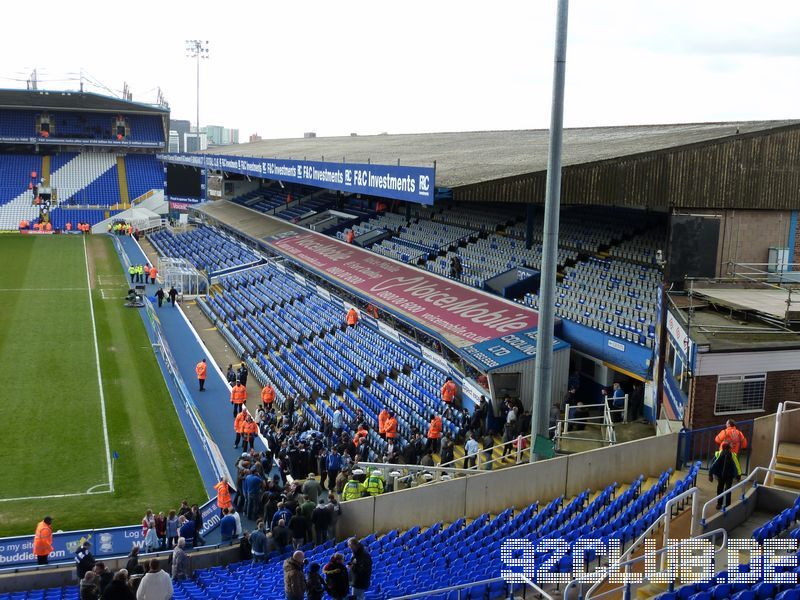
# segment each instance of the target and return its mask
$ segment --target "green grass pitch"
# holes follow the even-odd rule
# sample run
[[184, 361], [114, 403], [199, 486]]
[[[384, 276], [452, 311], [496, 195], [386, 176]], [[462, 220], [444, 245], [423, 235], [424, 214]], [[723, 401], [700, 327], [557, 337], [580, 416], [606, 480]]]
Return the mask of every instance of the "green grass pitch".
[[[111, 239], [104, 236], [23, 236], [13, 234], [0, 236], [0, 445], [0, 536], [32, 534], [37, 522], [47, 513], [54, 517], [54, 529], [65, 530], [139, 523], [147, 507], [159, 512], [177, 508], [183, 498], [199, 503], [206, 499], [201, 479], [165, 384], [138, 311], [123, 306], [127, 286]], [[106, 437], [109, 450], [120, 453], [113, 472], [114, 492], [109, 492], [109, 466], [106, 450]], [[103, 422], [97, 360], [98, 355], [105, 409], [105, 427]], [[90, 280], [95, 322], [93, 329], [88, 282]]]

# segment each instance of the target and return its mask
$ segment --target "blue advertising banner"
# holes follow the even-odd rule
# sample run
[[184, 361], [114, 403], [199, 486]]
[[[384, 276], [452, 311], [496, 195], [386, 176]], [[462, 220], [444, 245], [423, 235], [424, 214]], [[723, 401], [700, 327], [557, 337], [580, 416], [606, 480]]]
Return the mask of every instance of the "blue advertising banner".
[[678, 420], [683, 420], [686, 405], [688, 404], [688, 399], [681, 389], [678, 383], [672, 374], [668, 369], [664, 369], [664, 393], [669, 403], [671, 409], [673, 413]]
[[156, 155], [159, 160], [170, 163], [217, 170], [249, 176], [314, 186], [351, 193], [359, 193], [432, 205], [434, 198], [435, 169], [431, 167], [406, 166], [327, 162], [202, 154], [171, 153]]
[[[537, 328], [530, 329], [489, 340], [461, 349], [461, 353], [463, 357], [483, 370], [488, 371], [534, 358], [536, 354], [537, 340]], [[557, 338], [554, 338], [553, 351], [569, 348], [569, 344]]]
[[164, 148], [164, 142], [146, 142], [130, 140], [98, 140], [79, 138], [49, 137], [47, 138], [35, 136], [1, 136], [0, 143], [44, 144], [47, 145], [79, 145], [127, 147], [160, 148]]
[[[144, 540], [141, 524], [134, 525], [92, 530], [83, 530], [64, 532], [54, 532], [53, 537], [53, 551], [49, 557], [50, 563], [59, 563], [72, 560], [74, 554], [84, 542], [88, 541], [91, 545], [91, 552], [97, 558], [105, 558], [113, 556], [126, 556], [134, 545], [143, 548]], [[0, 568], [36, 563], [36, 558], [33, 554], [33, 535], [2, 538], [0, 540]], [[216, 504], [216, 498], [211, 498], [200, 509], [203, 523], [200, 534], [205, 536], [219, 525], [220, 512]]]
[[561, 336], [569, 342], [575, 349], [594, 356], [604, 361], [633, 373], [645, 379], [649, 379], [650, 368], [653, 357], [653, 350], [645, 346], [610, 335], [568, 319], [562, 319]]

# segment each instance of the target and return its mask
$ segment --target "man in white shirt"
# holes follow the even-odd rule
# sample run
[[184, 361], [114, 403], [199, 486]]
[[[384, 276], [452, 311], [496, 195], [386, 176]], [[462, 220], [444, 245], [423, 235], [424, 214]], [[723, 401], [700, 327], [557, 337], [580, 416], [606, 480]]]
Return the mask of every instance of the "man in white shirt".
[[464, 462], [463, 468], [467, 469], [476, 466], [477, 460], [477, 456], [479, 452], [479, 443], [473, 438], [472, 433], [467, 433], [467, 440], [464, 447], [465, 451]]
[[229, 513], [235, 518], [236, 522], [235, 539], [241, 538], [243, 532], [242, 527], [241, 518], [239, 514], [232, 506]]
[[170, 600], [173, 596], [173, 587], [171, 577], [167, 572], [162, 570], [158, 559], [152, 558], [148, 564], [149, 570], [142, 579], [136, 594], [137, 600]]

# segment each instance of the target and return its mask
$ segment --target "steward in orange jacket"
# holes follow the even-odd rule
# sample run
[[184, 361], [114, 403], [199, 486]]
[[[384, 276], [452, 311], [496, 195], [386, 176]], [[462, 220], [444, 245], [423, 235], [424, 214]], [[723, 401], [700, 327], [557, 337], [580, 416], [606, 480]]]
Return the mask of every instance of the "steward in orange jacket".
[[245, 418], [248, 414], [243, 411], [236, 415], [234, 422], [234, 428], [236, 435], [234, 448], [238, 448], [240, 440], [242, 439], [242, 435], [244, 432], [244, 428]]
[[428, 441], [427, 444], [427, 448], [431, 449], [435, 452], [438, 452], [439, 448], [440, 440], [442, 436], [443, 423], [441, 417], [435, 413], [431, 420], [427, 436]]
[[446, 403], [450, 405], [454, 403], [456, 397], [457, 391], [457, 386], [451, 377], [447, 377], [441, 389], [441, 399]]
[[275, 390], [269, 382], [263, 387], [261, 394], [261, 399], [264, 406], [265, 410], [271, 407], [275, 400], [276, 396]]
[[396, 439], [397, 435], [397, 431], [398, 425], [397, 419], [392, 412], [390, 412], [385, 423], [385, 435], [388, 440]]
[[[204, 358], [197, 364], [195, 369], [199, 384], [199, 391], [201, 392], [205, 391], [204, 387], [206, 378], [207, 368], [206, 359]], [[133, 278], [133, 274], [131, 277]]]
[[229, 485], [225, 478], [226, 477], [221, 477], [219, 483], [214, 486], [214, 488], [217, 492], [217, 505], [221, 510], [226, 508], [229, 509], [232, 507], [230, 489]]
[[346, 322], [349, 327], [355, 326], [358, 322], [359, 318], [358, 313], [355, 308], [351, 308], [348, 312], [346, 316]]
[[380, 437], [385, 437], [386, 429], [386, 423], [389, 417], [389, 411], [384, 407], [380, 412], [378, 416], [378, 427]]
[[230, 402], [233, 404], [233, 414], [235, 418], [242, 410], [242, 407], [247, 398], [247, 394], [245, 386], [238, 381], [231, 390]]
[[253, 448], [254, 439], [258, 431], [258, 426], [248, 414], [243, 425], [243, 434], [242, 447], [243, 451]]
[[734, 420], [730, 419], [726, 423], [726, 428], [720, 432], [715, 438], [715, 441], [719, 446], [721, 452], [723, 444], [728, 443], [732, 453], [738, 455], [741, 449], [747, 449], [747, 440], [743, 433], [737, 428]]
[[33, 553], [37, 558], [37, 564], [47, 564], [49, 555], [53, 550], [52, 517], [46, 516], [42, 521], [37, 524], [33, 542]]

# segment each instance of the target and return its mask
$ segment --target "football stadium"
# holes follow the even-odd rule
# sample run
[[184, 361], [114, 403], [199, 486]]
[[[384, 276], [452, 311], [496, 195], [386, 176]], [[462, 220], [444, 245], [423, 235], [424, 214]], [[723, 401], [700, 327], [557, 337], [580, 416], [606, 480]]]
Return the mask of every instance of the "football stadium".
[[180, 131], [169, 105], [83, 90], [0, 89], [0, 437], [0, 600], [157, 599], [544, 599], [785, 600], [800, 599], [800, 235], [800, 119], [740, 120], [567, 128], [536, 129], [237, 140], [208, 128]]

